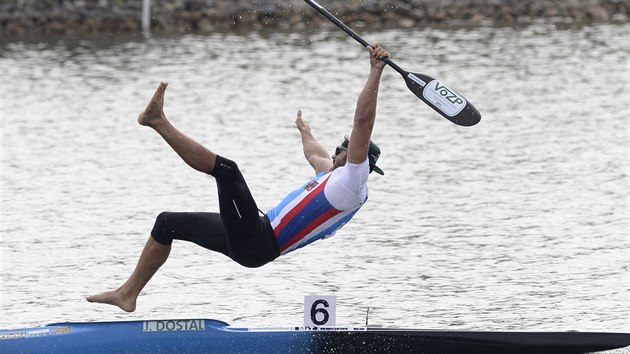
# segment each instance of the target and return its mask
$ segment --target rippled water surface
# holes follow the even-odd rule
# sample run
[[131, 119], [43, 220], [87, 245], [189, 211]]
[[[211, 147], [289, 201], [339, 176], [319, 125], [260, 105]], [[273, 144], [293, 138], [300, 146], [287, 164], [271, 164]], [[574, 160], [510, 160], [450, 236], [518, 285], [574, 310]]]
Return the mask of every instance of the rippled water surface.
[[164, 110], [177, 126], [214, 150], [238, 162], [261, 208], [267, 210], [311, 175], [293, 120], [301, 108], [319, 140], [332, 151], [350, 127], [356, 99], [369, 71], [365, 52], [351, 39], [340, 32], [158, 35], [148, 39], [118, 35], [7, 41], [0, 43], [0, 110], [2, 117], [1, 303], [0, 328], [42, 325], [50, 322], [195, 317], [220, 319], [241, 326], [300, 325], [304, 294], [337, 295], [337, 325], [363, 324], [368, 306], [371, 324], [425, 328], [630, 331], [628, 175], [629, 61], [629, 25], [597, 25], [573, 29], [536, 25], [524, 28], [429, 29], [369, 31], [366, 38], [383, 42], [403, 68], [442, 78], [470, 99], [484, 115], [480, 125], [462, 129], [439, 117], [408, 91], [400, 75], [388, 68], [383, 77], [374, 138], [382, 147], [381, 165], [387, 175], [370, 177], [370, 200], [350, 224], [332, 238], [293, 253], [259, 269], [247, 269], [191, 244], [175, 242], [170, 259], [141, 295], [137, 312], [127, 315], [110, 306], [86, 303], [83, 296], [117, 287], [132, 270], [157, 214], [162, 211], [217, 211], [215, 180], [189, 169], [155, 133], [134, 121], [161, 79], [170, 81]]

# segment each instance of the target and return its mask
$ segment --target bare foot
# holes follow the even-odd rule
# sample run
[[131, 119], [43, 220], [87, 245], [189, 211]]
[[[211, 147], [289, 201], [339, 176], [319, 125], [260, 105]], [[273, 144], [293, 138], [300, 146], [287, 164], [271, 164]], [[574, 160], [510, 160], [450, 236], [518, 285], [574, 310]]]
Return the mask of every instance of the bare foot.
[[158, 124], [164, 121], [166, 118], [163, 111], [164, 95], [166, 89], [169, 83], [165, 82], [161, 82], [152, 98], [143, 112], [139, 115], [138, 119], [138, 123], [145, 126], [154, 127]]
[[123, 310], [127, 312], [134, 312], [136, 308], [136, 298], [129, 299], [122, 295], [120, 289], [114, 291], [110, 291], [99, 294], [86, 297], [87, 302], [100, 303], [107, 304], [117, 306]]

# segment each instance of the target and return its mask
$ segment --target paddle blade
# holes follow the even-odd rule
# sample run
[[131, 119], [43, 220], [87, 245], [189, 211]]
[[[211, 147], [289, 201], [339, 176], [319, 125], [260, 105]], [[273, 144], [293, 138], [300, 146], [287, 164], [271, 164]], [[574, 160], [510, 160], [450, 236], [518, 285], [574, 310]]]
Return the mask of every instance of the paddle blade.
[[459, 93], [447, 86], [444, 82], [435, 79], [427, 75], [418, 73], [404, 72], [403, 76], [408, 87], [414, 94], [437, 112], [447, 119], [456, 124], [462, 126], [472, 126], [478, 123], [481, 118], [479, 111]]

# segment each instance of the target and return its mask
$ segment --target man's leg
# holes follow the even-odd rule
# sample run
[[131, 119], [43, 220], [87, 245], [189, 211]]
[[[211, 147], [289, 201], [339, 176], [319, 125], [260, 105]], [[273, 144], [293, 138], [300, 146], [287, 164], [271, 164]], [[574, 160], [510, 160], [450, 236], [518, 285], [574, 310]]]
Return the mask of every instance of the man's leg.
[[[168, 120], [163, 112], [164, 94], [168, 84], [162, 81], [146, 108], [138, 117], [138, 122], [142, 125], [148, 126], [157, 131], [188, 165], [201, 172], [208, 173], [213, 171], [216, 160], [216, 154], [207, 149], [175, 128]], [[171, 249], [171, 245], [163, 245], [155, 241], [153, 237], [149, 237], [133, 273], [123, 285], [116, 290], [86, 297], [88, 301], [115, 305], [128, 312], [133, 312], [136, 307], [136, 300], [140, 292], [152, 277], [168, 258]]]
[[115, 290], [86, 297], [87, 301], [115, 305], [128, 312], [133, 312], [136, 308], [136, 299], [141, 291], [152, 277], [168, 258], [171, 249], [171, 245], [163, 245], [157, 242], [150, 236], [145, 245], [135, 269], [132, 274], [122, 286]]
[[162, 81], [146, 108], [138, 117], [139, 124], [150, 127], [160, 134], [163, 138], [173, 149], [188, 165], [197, 170], [204, 173], [209, 173], [214, 170], [216, 158], [216, 154], [206, 148], [181, 132], [170, 123], [166, 117], [163, 110], [164, 96], [168, 83]]

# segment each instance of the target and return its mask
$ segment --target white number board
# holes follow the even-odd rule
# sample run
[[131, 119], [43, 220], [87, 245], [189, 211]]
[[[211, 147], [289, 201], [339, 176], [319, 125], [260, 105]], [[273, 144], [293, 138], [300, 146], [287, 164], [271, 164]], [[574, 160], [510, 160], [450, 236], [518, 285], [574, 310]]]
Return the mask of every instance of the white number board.
[[336, 297], [329, 295], [306, 295], [304, 299], [304, 327], [331, 327], [336, 326]]

